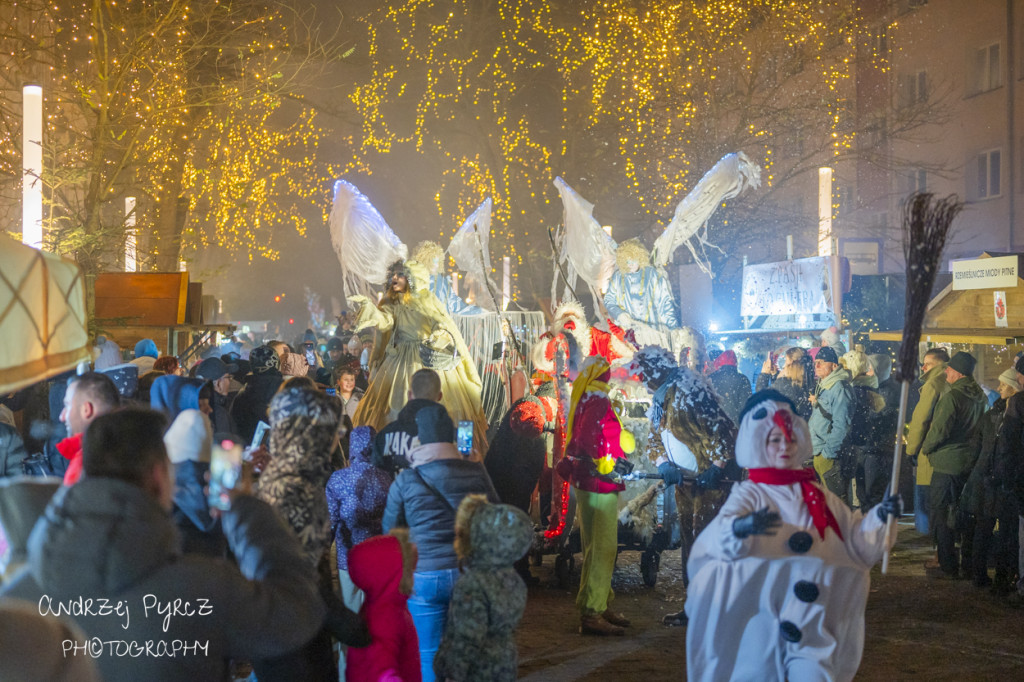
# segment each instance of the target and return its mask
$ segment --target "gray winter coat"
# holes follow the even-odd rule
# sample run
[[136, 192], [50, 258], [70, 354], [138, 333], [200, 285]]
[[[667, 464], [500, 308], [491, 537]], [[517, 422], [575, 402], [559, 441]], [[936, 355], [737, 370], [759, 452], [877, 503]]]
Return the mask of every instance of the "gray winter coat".
[[[94, 612], [105, 605], [116, 612], [73, 617], [88, 637], [106, 643], [96, 660], [105, 682], [221, 681], [227, 678], [227, 658], [281, 655], [306, 643], [320, 628], [325, 615], [313, 570], [303, 558], [297, 541], [269, 506], [251, 497], [240, 497], [223, 517], [223, 531], [238, 562], [238, 568], [222, 560], [180, 555], [178, 536], [171, 518], [148, 493], [135, 485], [112, 478], [87, 478], [56, 494], [29, 539], [29, 570], [2, 594], [24, 599], [51, 610], [91, 598]], [[177, 613], [166, 611], [177, 602]]]
[[527, 589], [512, 565], [528, 551], [533, 539], [532, 523], [524, 512], [508, 505], [485, 505], [475, 512], [470, 523], [470, 551], [464, 571], [454, 587], [446, 627], [434, 661], [434, 669], [438, 679], [464, 681], [513, 682], [517, 677], [517, 652], [515, 633], [526, 606]]

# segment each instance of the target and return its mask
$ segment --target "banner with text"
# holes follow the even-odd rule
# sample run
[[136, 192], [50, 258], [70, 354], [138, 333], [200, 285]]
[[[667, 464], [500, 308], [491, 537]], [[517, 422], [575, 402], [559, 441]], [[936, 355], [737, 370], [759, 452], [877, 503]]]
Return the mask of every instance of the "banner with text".
[[831, 312], [829, 296], [830, 269], [828, 257], [813, 257], [780, 262], [745, 266], [743, 272], [743, 283], [741, 303], [741, 316], [820, 314]]
[[953, 290], [1009, 288], [1017, 286], [1018, 270], [1018, 259], [1016, 255], [957, 261], [953, 262], [951, 268], [953, 276]]

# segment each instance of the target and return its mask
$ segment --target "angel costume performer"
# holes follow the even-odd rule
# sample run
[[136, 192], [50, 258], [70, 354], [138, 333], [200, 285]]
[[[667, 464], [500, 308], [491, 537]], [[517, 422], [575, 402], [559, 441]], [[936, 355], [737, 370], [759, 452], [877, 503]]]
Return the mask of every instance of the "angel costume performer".
[[649, 254], [638, 239], [629, 239], [616, 248], [616, 269], [610, 278], [603, 302], [609, 314], [617, 325], [625, 329], [633, 329], [639, 343], [661, 343], [665, 331], [674, 330], [680, 327], [678, 310], [665, 271], [651, 265]]
[[422, 241], [413, 250], [412, 259], [424, 265], [429, 273], [429, 287], [432, 292], [445, 307], [450, 315], [481, 315], [485, 313], [484, 309], [467, 303], [453, 291], [450, 281], [444, 272], [444, 266], [445, 254], [440, 245], [432, 241]]
[[357, 408], [354, 419], [355, 425], [369, 425], [379, 430], [395, 418], [407, 402], [410, 379], [415, 372], [424, 367], [420, 354], [420, 344], [426, 340], [436, 341], [439, 347], [453, 339], [460, 358], [454, 369], [437, 370], [441, 383], [442, 401], [453, 421], [470, 420], [474, 421], [474, 448], [479, 458], [486, 450], [486, 422], [481, 406], [481, 382], [466, 345], [456, 325], [438, 299], [426, 286], [429, 277], [425, 268], [415, 261], [395, 262], [388, 270], [388, 291], [378, 306], [371, 305], [365, 296], [350, 296], [349, 301], [360, 308], [355, 327], [355, 331], [374, 326], [383, 334], [376, 345], [370, 362], [371, 376], [369, 385]]
[[689, 558], [690, 583], [685, 607], [691, 623], [700, 623], [687, 631], [687, 671], [689, 680], [763, 680], [767, 681], [852, 680], [859, 666], [864, 645], [864, 613], [869, 587], [869, 570], [885, 552], [885, 521], [889, 514], [899, 514], [899, 496], [891, 496], [865, 515], [851, 510], [817, 482], [813, 470], [800, 468], [811, 453], [809, 429], [787, 398], [774, 391], [763, 391], [751, 397], [742, 414], [735, 454], [740, 465], [749, 469], [749, 480], [736, 484], [718, 516], [699, 536]]

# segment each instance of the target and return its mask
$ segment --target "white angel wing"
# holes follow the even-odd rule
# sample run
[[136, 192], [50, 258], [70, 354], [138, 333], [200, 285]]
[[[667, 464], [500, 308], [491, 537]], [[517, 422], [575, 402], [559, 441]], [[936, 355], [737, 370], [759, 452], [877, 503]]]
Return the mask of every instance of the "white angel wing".
[[464, 222], [453, 238], [448, 248], [448, 252], [454, 259], [457, 267], [464, 272], [479, 278], [483, 281], [491, 271], [491, 266], [489, 252], [489, 241], [491, 220], [492, 200], [488, 197], [481, 204]]
[[564, 231], [559, 242], [558, 261], [571, 265], [568, 275], [572, 281], [577, 273], [589, 286], [596, 302], [602, 301], [603, 292], [615, 269], [615, 257], [616, 243], [592, 216], [593, 205], [578, 194], [560, 177], [556, 177], [554, 183], [560, 194], [563, 204]]
[[408, 247], [402, 243], [367, 197], [352, 184], [344, 180], [338, 180], [335, 184], [335, 194], [333, 206], [328, 221], [333, 245], [342, 267], [344, 293], [346, 297], [356, 294], [374, 296], [373, 288], [382, 286], [385, 282], [387, 268], [394, 261], [407, 259]]
[[686, 244], [693, 254], [698, 265], [710, 275], [710, 267], [705, 256], [698, 255], [691, 238], [696, 236], [700, 247], [713, 246], [706, 239], [706, 234], [698, 234], [722, 202], [737, 196], [746, 189], [759, 187], [761, 169], [742, 152], [727, 154], [711, 168], [678, 205], [672, 220], [655, 243], [652, 254], [652, 259], [656, 265], [664, 267], [679, 246]]

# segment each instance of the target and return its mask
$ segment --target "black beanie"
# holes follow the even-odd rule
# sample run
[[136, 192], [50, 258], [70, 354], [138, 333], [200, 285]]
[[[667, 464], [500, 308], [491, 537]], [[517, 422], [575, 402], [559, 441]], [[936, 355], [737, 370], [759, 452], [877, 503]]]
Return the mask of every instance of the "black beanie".
[[955, 353], [947, 365], [964, 376], [972, 376], [976, 363], [976, 359], [968, 353], [962, 351]]
[[825, 346], [820, 348], [815, 357], [815, 360], [819, 360], [835, 364], [838, 364], [839, 360], [836, 351], [831, 347]]
[[452, 420], [443, 405], [437, 404], [423, 407], [416, 412], [415, 419], [417, 426], [417, 433], [420, 444], [441, 443], [452, 443], [455, 439], [455, 428]]

